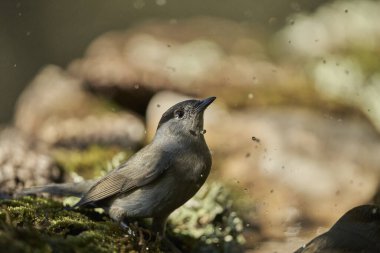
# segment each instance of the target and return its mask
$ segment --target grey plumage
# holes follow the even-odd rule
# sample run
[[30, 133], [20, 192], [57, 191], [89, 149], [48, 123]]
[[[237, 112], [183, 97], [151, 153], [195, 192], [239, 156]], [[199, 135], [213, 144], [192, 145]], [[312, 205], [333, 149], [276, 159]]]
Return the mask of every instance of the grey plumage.
[[64, 196], [68, 195], [72, 196], [81, 197], [84, 192], [88, 191], [95, 182], [95, 180], [88, 180], [90, 181], [86, 181], [78, 183], [71, 183], [55, 184], [51, 184], [43, 186], [39, 186], [25, 189], [20, 193], [16, 195], [28, 195], [41, 193], [46, 192], [50, 193], [51, 195], [60, 196]]
[[164, 237], [166, 219], [170, 213], [183, 204], [195, 194], [204, 183], [210, 171], [211, 165], [211, 156], [203, 135], [203, 111], [215, 100], [215, 96], [202, 100], [187, 100], [174, 105], [165, 112], [160, 121], [153, 141], [134, 155], [127, 161], [99, 180], [85, 182], [77, 184], [61, 184], [44, 186], [25, 190], [24, 193], [29, 194], [44, 192], [48, 192], [52, 194], [81, 196], [81, 198], [75, 207], [90, 205], [104, 208], [115, 221], [121, 222], [126, 218], [136, 218], [153, 217], [153, 229]]
[[380, 253], [380, 207], [375, 205], [361, 205], [350, 210], [345, 214], [334, 224], [330, 230], [314, 239], [293, 253], [372, 253]]

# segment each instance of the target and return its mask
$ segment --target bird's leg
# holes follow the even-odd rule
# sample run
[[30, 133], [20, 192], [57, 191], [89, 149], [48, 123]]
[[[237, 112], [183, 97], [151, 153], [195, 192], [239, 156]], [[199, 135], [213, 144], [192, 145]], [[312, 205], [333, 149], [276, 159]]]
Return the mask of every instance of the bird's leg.
[[166, 217], [157, 217], [153, 218], [152, 229], [154, 232], [154, 233], [163, 238], [165, 236], [166, 224], [168, 216], [164, 216]]
[[166, 226], [166, 224], [168, 216], [164, 216], [160, 217], [156, 217], [153, 219], [152, 228], [152, 229], [157, 236], [156, 241], [157, 239], [163, 243], [165, 247], [169, 248], [173, 253], [182, 253], [175, 245], [175, 244], [168, 239], [165, 234]]

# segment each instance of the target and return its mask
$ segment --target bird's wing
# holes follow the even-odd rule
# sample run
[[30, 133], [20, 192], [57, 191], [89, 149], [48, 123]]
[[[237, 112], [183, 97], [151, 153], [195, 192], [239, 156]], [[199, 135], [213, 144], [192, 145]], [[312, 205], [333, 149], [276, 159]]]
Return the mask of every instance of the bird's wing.
[[114, 170], [94, 184], [88, 192], [86, 192], [79, 202], [74, 207], [81, 206], [101, 200], [121, 193], [125, 193], [129, 191], [143, 186], [158, 178], [163, 172], [169, 168], [170, 164], [170, 157], [168, 153], [146, 152], [139, 152], [124, 164]]

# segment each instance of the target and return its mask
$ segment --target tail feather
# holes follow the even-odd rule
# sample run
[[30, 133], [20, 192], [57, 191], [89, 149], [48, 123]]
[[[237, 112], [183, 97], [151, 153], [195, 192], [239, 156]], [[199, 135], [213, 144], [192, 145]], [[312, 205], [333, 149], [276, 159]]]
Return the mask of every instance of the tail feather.
[[84, 193], [88, 191], [95, 182], [95, 180], [89, 180], [91, 181], [86, 181], [78, 183], [74, 183], [52, 184], [43, 186], [39, 186], [25, 189], [18, 194], [20, 196], [36, 194], [41, 193], [48, 193], [52, 195], [59, 196], [72, 196], [81, 197]]

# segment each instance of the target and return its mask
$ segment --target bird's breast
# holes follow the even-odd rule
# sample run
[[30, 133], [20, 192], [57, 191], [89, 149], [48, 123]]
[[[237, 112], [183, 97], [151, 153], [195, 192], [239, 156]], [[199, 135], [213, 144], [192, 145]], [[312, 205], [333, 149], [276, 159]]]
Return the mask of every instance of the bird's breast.
[[211, 166], [211, 157], [208, 149], [203, 151], [199, 150], [193, 151], [191, 150], [187, 150], [182, 153], [179, 153], [176, 157], [175, 165], [175, 169], [176, 173], [181, 180], [189, 181], [195, 184], [204, 183], [204, 182], [209, 174]]

